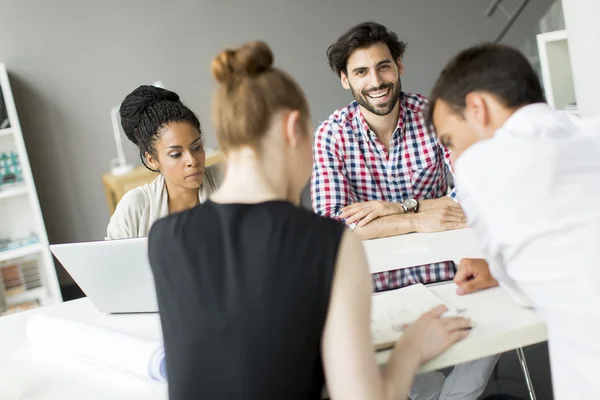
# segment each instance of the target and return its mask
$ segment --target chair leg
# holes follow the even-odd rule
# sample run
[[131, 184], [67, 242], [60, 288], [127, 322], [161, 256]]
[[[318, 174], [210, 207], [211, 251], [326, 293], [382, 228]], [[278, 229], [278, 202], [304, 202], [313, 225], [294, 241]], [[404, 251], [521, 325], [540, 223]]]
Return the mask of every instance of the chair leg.
[[517, 354], [520, 364], [526, 383], [529, 394], [530, 400], [536, 400], [536, 396], [529, 372], [523, 349], [521, 348], [516, 349]]
[[498, 381], [499, 375], [499, 361], [495, 366], [493, 372], [493, 379], [496, 381]]

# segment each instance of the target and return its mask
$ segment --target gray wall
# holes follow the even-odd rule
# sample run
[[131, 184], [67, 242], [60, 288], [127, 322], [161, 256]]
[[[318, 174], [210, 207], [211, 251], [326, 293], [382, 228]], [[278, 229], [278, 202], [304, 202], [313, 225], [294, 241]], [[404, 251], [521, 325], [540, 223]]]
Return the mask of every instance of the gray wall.
[[[203, 122], [208, 146], [215, 145], [210, 119], [210, 95], [214, 87], [210, 74], [210, 59], [225, 46], [235, 46], [249, 39], [263, 39], [273, 47], [277, 65], [291, 73], [306, 90], [315, 124], [352, 99], [326, 65], [325, 50], [341, 33], [355, 23], [373, 19], [395, 30], [408, 44], [403, 83], [405, 90], [428, 93], [442, 65], [457, 51], [473, 43], [493, 38], [507, 19], [499, 12], [491, 19], [482, 15], [488, 3], [478, 0], [293, 0], [223, 0], [205, 1], [183, 0], [117, 0], [95, 1], [67, 0], [0, 0], [0, 62], [6, 63], [13, 86], [14, 94], [51, 243], [103, 239], [109, 216], [100, 177], [109, 167], [110, 159], [116, 157], [108, 109], [120, 102], [127, 93], [139, 85], [161, 80], [166, 87], [177, 92]], [[504, 42], [519, 46], [552, 1], [533, 0]], [[137, 162], [137, 150], [127, 142], [127, 160]], [[504, 0], [509, 11], [518, 0]]]

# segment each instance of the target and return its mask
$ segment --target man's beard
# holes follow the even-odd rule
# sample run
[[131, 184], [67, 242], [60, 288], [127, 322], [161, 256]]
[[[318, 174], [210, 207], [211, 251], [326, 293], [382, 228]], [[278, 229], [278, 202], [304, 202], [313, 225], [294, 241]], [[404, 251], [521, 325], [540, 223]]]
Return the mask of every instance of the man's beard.
[[[354, 89], [350, 84], [350, 88], [354, 98], [360, 105], [372, 113], [379, 116], [384, 116], [391, 113], [401, 95], [402, 89], [401, 80], [399, 77], [395, 86], [393, 83], [384, 83], [377, 88], [364, 89], [358, 96]], [[368, 93], [383, 90], [390, 89], [391, 93], [390, 99], [385, 103], [376, 105], [371, 103], [370, 99], [367, 95]]]

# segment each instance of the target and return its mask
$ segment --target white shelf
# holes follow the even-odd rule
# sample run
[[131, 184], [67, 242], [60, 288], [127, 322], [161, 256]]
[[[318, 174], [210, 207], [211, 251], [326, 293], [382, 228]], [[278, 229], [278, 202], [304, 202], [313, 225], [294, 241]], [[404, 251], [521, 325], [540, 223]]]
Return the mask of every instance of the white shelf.
[[0, 200], [8, 198], [10, 198], [27, 194], [27, 188], [25, 184], [19, 185], [21, 184], [17, 185], [13, 186], [15, 187], [8, 188], [4, 188], [0, 187]]
[[7, 303], [12, 304], [39, 298], [42, 306], [61, 302], [62, 298], [53, 258], [48, 246], [48, 238], [44, 221], [26, 148], [6, 66], [0, 62], [0, 90], [3, 96], [10, 127], [0, 130], [0, 152], [15, 152], [18, 156], [22, 176], [25, 185], [3, 186], [4, 190], [0, 190], [0, 210], [0, 238], [14, 238], [35, 235], [40, 242], [9, 250], [0, 251], [0, 261], [6, 264], [15, 262], [20, 258], [30, 256], [36, 259], [40, 281], [43, 287], [20, 293], [7, 299]]
[[565, 108], [561, 110], [564, 111], [564, 112], [579, 116], [579, 112], [578, 108]]
[[43, 286], [28, 290], [15, 294], [11, 295], [7, 295], [6, 299], [7, 305], [14, 305], [28, 301], [39, 300], [41, 306], [43, 306], [46, 301], [48, 296], [47, 289]]
[[576, 101], [573, 78], [569, 53], [568, 37], [566, 30], [549, 32], [536, 35], [540, 60], [540, 67], [546, 99], [549, 105], [554, 108], [559, 110], [563, 109]]
[[27, 256], [35, 254], [40, 252], [43, 250], [43, 246], [39, 242], [34, 244], [28, 245], [18, 248], [10, 250], [0, 251], [0, 262], [8, 261]]

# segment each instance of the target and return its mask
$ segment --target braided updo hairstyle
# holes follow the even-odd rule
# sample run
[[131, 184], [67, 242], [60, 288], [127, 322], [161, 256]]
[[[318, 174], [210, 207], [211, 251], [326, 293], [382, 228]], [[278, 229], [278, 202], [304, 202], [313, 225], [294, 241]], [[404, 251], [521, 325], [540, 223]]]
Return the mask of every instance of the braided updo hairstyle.
[[162, 130], [168, 123], [175, 122], [187, 121], [201, 133], [201, 127], [198, 119], [194, 113], [180, 101], [179, 96], [171, 91], [150, 85], [142, 85], [126, 96], [119, 109], [122, 128], [130, 141], [137, 145], [140, 151], [140, 157], [145, 167], [153, 171], [158, 172], [147, 166], [144, 155], [148, 153], [156, 157], [155, 144]]

